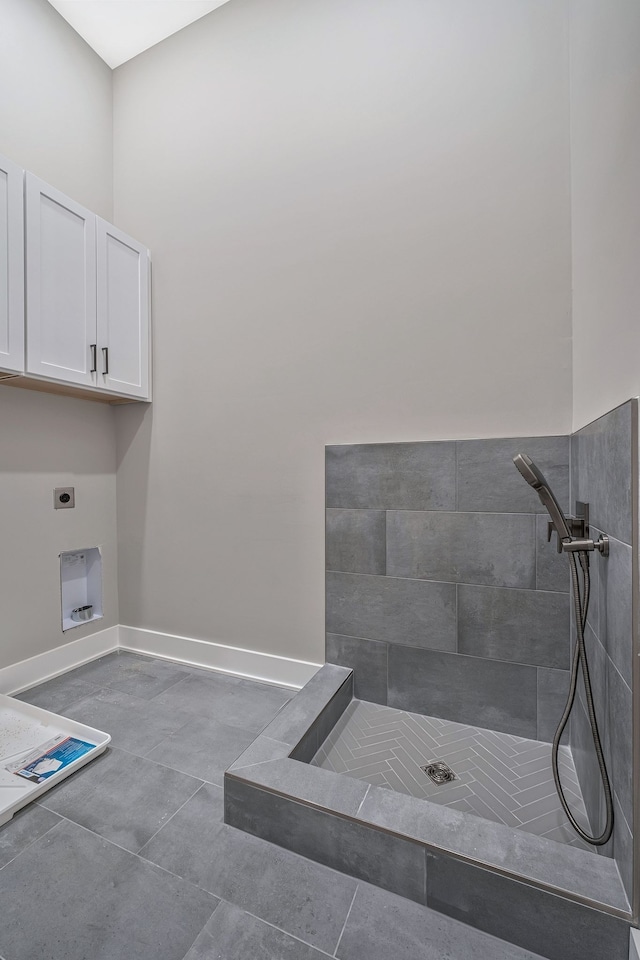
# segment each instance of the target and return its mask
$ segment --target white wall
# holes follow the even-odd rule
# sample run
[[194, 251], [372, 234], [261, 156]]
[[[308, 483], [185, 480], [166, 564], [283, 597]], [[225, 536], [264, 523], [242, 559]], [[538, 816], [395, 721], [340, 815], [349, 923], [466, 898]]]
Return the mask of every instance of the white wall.
[[323, 659], [323, 469], [325, 443], [565, 433], [571, 426], [570, 261], [567, 28], [564, 5], [553, 0], [268, 0], [235, 0], [114, 72], [115, 222], [152, 247], [154, 263], [155, 401], [152, 410], [119, 409], [119, 582], [122, 622], [307, 659]]
[[[97, 404], [0, 386], [0, 596], [2, 615], [0, 634], [0, 668], [96, 630], [96, 625], [80, 627], [65, 635], [61, 633], [58, 554], [63, 550], [103, 544], [105, 567], [105, 619], [96, 622], [100, 628], [118, 622], [116, 566], [115, 431], [113, 410]], [[112, 73], [45, 0], [0, 0], [0, 151], [110, 220], [112, 212]], [[53, 511], [53, 487], [75, 484], [77, 507], [73, 510]]]
[[571, 161], [572, 189], [574, 429], [577, 429], [640, 392], [640, 4], [635, 0], [571, 0]]

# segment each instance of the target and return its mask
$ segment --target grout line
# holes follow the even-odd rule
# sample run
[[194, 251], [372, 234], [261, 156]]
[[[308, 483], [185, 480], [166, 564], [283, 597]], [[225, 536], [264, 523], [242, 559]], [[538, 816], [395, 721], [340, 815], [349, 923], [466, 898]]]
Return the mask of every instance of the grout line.
[[145, 842], [136, 852], [137, 854], [159, 834], [184, 807], [188, 803], [193, 799], [200, 790], [205, 786], [205, 782], [202, 782], [186, 800], [174, 812]]
[[99, 834], [89, 828], [82, 825], [58, 813], [62, 820], [83, 831], [90, 834], [100, 841], [112, 846], [121, 851], [139, 860], [143, 864], [149, 867], [155, 868], [163, 873], [197, 888], [209, 896], [220, 899], [217, 895], [208, 890], [192, 880], [188, 877], [177, 874], [154, 861], [142, 857], [139, 853], [133, 852], [114, 841]]
[[[16, 860], [35, 843], [47, 836], [47, 835], [60, 826], [60, 821], [67, 819], [58, 814], [54, 814], [60, 819], [56, 823], [41, 835], [28, 843], [19, 852], [0, 868], [0, 872]], [[55, 813], [52, 811], [47, 808], [42, 808], [47, 810], [48, 813]], [[9, 821], [2, 826], [6, 826], [12, 821]]]
[[369, 783], [365, 792], [365, 794], [356, 812], [355, 817], [357, 818], [359, 815], [363, 805], [370, 791], [372, 785], [373, 784]]
[[213, 910], [208, 919], [203, 926], [198, 932], [196, 936], [190, 945], [184, 956], [186, 957], [193, 948], [196, 942], [200, 937], [203, 933], [207, 933], [207, 936], [211, 936], [206, 929], [211, 921], [215, 913], [222, 902], [223, 902], [221, 898], [218, 898], [218, 902], [214, 906]]
[[333, 956], [337, 958], [337, 952], [340, 946], [341, 941], [345, 931], [348, 921], [352, 911], [359, 888], [359, 884], [357, 884], [352, 900], [339, 937], [334, 952]]
[[261, 923], [310, 948], [325, 957], [330, 958], [334, 956], [321, 948], [305, 940], [275, 923], [257, 915], [236, 903], [225, 898], [220, 898], [220, 903], [225, 903], [237, 909]]
[[[569, 590], [540, 590], [535, 587], [521, 586], [511, 586], [503, 584], [489, 584], [463, 580], [432, 579], [424, 577], [404, 577], [378, 574], [358, 573], [352, 571], [327, 569], [325, 573], [333, 575], [376, 579], [396, 580], [437, 584], [445, 584], [476, 587], [488, 589], [510, 590], [518, 590], [523, 592], [549, 594], [566, 597], [570, 592]], [[334, 631], [327, 631], [327, 633], [334, 633]]]

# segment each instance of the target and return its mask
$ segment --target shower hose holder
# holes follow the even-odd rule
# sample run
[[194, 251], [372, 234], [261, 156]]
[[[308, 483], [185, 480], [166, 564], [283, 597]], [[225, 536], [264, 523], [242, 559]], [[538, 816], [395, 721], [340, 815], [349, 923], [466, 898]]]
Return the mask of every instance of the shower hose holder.
[[[609, 537], [602, 533], [597, 541], [589, 537], [589, 504], [581, 501], [576, 501], [575, 517], [565, 518], [572, 535], [572, 540], [564, 539], [558, 533], [557, 544], [558, 553], [567, 552], [588, 552], [599, 551], [603, 557], [609, 557]], [[557, 532], [553, 520], [548, 520], [547, 525], [547, 540], [550, 541], [553, 533]]]

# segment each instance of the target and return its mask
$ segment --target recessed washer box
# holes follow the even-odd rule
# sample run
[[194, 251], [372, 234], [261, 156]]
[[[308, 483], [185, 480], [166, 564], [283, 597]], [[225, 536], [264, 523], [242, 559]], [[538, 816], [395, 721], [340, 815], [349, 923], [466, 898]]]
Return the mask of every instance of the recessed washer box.
[[[62, 631], [65, 632], [80, 625], [103, 617], [102, 594], [102, 559], [99, 546], [60, 553]], [[86, 618], [86, 610], [81, 621], [74, 618], [73, 611], [89, 605], [93, 608], [91, 616]]]

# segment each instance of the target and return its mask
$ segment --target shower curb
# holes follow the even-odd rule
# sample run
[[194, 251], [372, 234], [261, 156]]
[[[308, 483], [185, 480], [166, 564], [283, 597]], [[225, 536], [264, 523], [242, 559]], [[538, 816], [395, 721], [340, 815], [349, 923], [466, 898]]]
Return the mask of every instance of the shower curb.
[[587, 957], [627, 960], [632, 919], [627, 897], [614, 861], [467, 814], [401, 794], [310, 765], [311, 760], [353, 697], [353, 670], [327, 663], [280, 712], [224, 775], [225, 823], [441, 912], [551, 960], [583, 960]]

